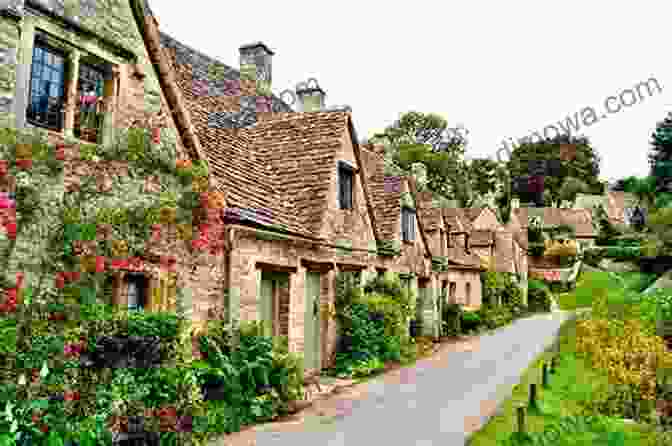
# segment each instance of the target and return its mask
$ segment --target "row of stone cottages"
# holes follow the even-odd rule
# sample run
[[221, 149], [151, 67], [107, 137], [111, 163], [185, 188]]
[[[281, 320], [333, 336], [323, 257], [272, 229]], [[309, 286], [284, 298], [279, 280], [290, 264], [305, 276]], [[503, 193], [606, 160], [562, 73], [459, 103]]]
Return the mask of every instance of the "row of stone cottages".
[[[360, 272], [360, 281], [372, 274], [399, 273], [406, 286], [418, 292], [418, 314], [428, 335], [436, 332], [441, 302], [460, 302], [477, 308], [482, 302], [479, 274], [491, 258], [494, 269], [518, 274], [526, 290], [526, 224], [513, 223], [502, 229], [491, 209], [442, 209], [433, 205], [431, 195], [418, 191], [410, 178], [385, 176], [381, 148], [359, 144], [349, 110], [324, 110], [320, 88], [299, 92], [300, 97], [319, 98], [298, 113], [273, 95], [267, 109], [257, 95], [270, 90], [272, 52], [261, 42], [239, 48], [241, 68], [256, 73], [256, 81], [242, 80], [240, 72], [194, 50], [159, 31], [158, 23], [145, 0], [99, 0], [87, 14], [85, 1], [76, 12], [65, 10], [58, 2], [19, 0], [1, 10], [0, 31], [5, 46], [0, 93], [3, 98], [2, 120], [17, 128], [38, 127], [47, 129], [50, 143], [66, 143], [63, 194], [76, 188], [82, 176], [95, 175], [114, 192], [117, 179], [126, 173], [123, 163], [95, 163], [80, 159], [71, 138], [108, 145], [116, 128], [128, 128], [136, 121], [162, 127], [161, 136], [175, 140], [178, 157], [207, 161], [210, 169], [209, 187], [225, 194], [226, 207], [221, 216], [226, 237], [226, 249], [218, 255], [196, 256], [175, 241], [174, 228], [165, 231], [162, 240], [148, 244], [140, 274], [117, 273], [112, 301], [117, 304], [138, 306], [160, 283], [156, 278], [164, 266], [155, 261], [163, 255], [176, 255], [177, 279], [193, 309], [192, 318], [204, 321], [211, 307], [224, 304], [228, 318], [240, 320], [268, 319], [273, 334], [288, 336], [291, 351], [305, 354], [307, 370], [328, 366], [336, 347], [337, 329], [334, 320], [324, 317], [334, 301], [336, 274], [340, 271]], [[82, 97], [94, 94], [102, 118], [95, 132], [81, 130]], [[160, 177], [147, 177], [145, 192], [160, 191]], [[12, 182], [4, 178], [0, 192], [11, 192]]]

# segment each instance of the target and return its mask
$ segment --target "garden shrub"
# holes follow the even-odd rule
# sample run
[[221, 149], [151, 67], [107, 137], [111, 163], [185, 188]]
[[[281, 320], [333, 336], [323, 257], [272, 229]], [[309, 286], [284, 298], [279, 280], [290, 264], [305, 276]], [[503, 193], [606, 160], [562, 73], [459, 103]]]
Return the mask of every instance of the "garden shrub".
[[337, 310], [341, 331], [340, 343], [337, 349], [334, 374], [351, 376], [355, 374], [362, 376], [368, 371], [372, 373], [380, 369], [380, 365], [387, 361], [392, 361], [405, 363], [414, 359], [417, 352], [412, 339], [408, 333], [408, 322], [414, 310], [411, 304], [412, 297], [406, 289], [402, 289], [398, 278], [391, 276], [377, 276], [358, 289], [350, 285], [346, 274], [342, 274], [337, 280]]
[[[287, 413], [290, 401], [303, 398], [303, 367], [301, 357], [288, 351], [285, 341], [262, 335], [261, 323], [245, 322], [235, 329], [221, 326], [216, 336], [211, 334], [200, 336], [201, 349], [206, 354], [204, 360], [195, 362], [197, 382], [201, 386], [216, 386], [221, 400], [207, 400], [207, 427], [213, 431], [226, 433], [238, 431], [242, 425], [271, 420], [278, 415]], [[236, 337], [234, 330], [239, 333]]]
[[604, 254], [601, 248], [594, 247], [592, 248], [588, 248], [583, 251], [581, 255], [583, 262], [589, 265], [594, 267], [598, 267], [600, 262], [604, 258]]
[[639, 258], [642, 254], [640, 246], [608, 246], [603, 248], [603, 253], [604, 257], [610, 258], [618, 260], [633, 260]]
[[551, 293], [548, 287], [544, 282], [534, 279], [530, 279], [528, 282], [528, 309], [532, 312], [549, 312], [551, 309]]
[[481, 325], [481, 321], [479, 313], [474, 311], [465, 311], [462, 315], [461, 326], [462, 324], [462, 330], [467, 333], [477, 329]]
[[463, 314], [462, 306], [454, 303], [442, 306], [442, 336], [458, 336], [463, 333], [461, 325], [462, 319], [462, 312]]
[[514, 318], [509, 307], [506, 305], [484, 305], [477, 311], [482, 322], [482, 325], [489, 329], [495, 329], [509, 324]]

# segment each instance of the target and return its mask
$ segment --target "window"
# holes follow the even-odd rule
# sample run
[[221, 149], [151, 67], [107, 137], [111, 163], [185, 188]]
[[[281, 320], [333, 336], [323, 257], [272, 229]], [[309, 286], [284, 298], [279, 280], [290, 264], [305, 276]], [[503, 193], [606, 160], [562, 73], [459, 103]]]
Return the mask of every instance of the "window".
[[402, 239], [405, 241], [411, 241], [415, 240], [415, 210], [413, 209], [404, 207], [402, 210]]
[[450, 282], [449, 291], [449, 299], [450, 303], [455, 303], [456, 283], [454, 282]]
[[79, 74], [77, 86], [77, 107], [75, 111], [75, 124], [74, 133], [75, 137], [94, 143], [97, 143], [98, 130], [102, 124], [101, 103], [100, 98], [103, 98], [104, 74], [103, 69], [87, 63], [80, 63]]
[[339, 161], [338, 174], [339, 172], [339, 205], [340, 209], [353, 209], [353, 168], [349, 165]]
[[127, 273], [128, 291], [128, 309], [132, 311], [142, 311], [146, 305], [146, 293], [147, 281], [143, 274]]
[[62, 128], [63, 122], [62, 117], [65, 80], [65, 64], [64, 55], [57, 50], [48, 47], [40, 43], [36, 43], [33, 50], [30, 90], [30, 94], [27, 113], [27, 119], [37, 125], [58, 130]]
[[465, 287], [466, 299], [466, 305], [469, 306], [471, 305], [471, 283], [467, 283]]

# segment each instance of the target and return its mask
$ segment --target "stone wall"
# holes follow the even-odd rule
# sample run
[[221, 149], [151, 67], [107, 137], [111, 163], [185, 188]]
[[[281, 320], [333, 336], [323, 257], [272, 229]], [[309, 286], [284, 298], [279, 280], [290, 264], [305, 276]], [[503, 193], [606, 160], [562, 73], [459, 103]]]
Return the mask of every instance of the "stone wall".
[[18, 22], [12, 18], [4, 17], [0, 17], [0, 126], [4, 128], [9, 128], [14, 127], [15, 116], [13, 112], [14, 97], [14, 93], [16, 85], [16, 74], [17, 54], [20, 38]]

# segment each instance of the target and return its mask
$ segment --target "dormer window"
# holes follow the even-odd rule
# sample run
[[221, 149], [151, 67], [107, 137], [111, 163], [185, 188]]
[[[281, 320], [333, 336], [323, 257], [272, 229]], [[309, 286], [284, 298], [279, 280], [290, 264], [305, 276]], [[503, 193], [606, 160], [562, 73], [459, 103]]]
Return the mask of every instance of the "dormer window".
[[407, 207], [402, 207], [402, 237], [403, 241], [408, 242], [415, 240], [415, 210]]
[[338, 165], [338, 175], [339, 207], [341, 209], [353, 209], [353, 190], [354, 168], [349, 164], [341, 161]]

